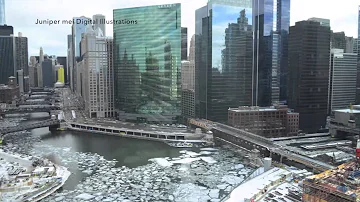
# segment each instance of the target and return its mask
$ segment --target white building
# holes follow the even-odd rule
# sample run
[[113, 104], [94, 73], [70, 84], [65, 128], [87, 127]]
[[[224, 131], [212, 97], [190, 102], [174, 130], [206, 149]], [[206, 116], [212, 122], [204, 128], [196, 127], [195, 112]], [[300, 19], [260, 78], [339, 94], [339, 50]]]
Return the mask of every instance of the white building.
[[334, 110], [348, 108], [350, 104], [355, 104], [356, 92], [357, 67], [357, 54], [353, 53], [344, 53], [344, 49], [332, 49], [331, 52], [330, 66], [329, 93], [329, 102], [328, 106], [329, 113]]
[[114, 103], [113, 80], [113, 40], [103, 36], [99, 28], [95, 31], [92, 29], [88, 28], [86, 33], [83, 36], [81, 43], [81, 50], [83, 58], [81, 65], [82, 72], [81, 81], [83, 88], [83, 97], [85, 104], [85, 110], [89, 115], [90, 118], [97, 117], [110, 117], [114, 116]]

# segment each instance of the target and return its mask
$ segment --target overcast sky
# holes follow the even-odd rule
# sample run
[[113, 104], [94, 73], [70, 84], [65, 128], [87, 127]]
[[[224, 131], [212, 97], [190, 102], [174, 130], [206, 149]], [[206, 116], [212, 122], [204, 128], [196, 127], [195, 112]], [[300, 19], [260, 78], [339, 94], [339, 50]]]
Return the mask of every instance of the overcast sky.
[[[12, 25], [15, 29], [15, 33], [22, 32], [24, 36], [28, 37], [29, 45], [29, 55], [39, 55], [39, 47], [43, 47], [45, 53], [50, 55], [67, 56], [67, 36], [71, 31], [71, 25], [35, 25], [37, 19], [44, 20], [48, 19], [59, 20], [71, 19], [75, 17], [84, 15], [90, 17], [95, 14], [104, 14], [107, 19], [112, 19], [112, 13], [113, 9], [161, 4], [182, 3], [182, 27], [188, 27], [189, 41], [194, 32], [195, 10], [205, 5], [208, 0], [5, 0], [6, 18], [7, 25]], [[291, 25], [295, 25], [295, 22], [313, 17], [327, 18], [331, 20], [331, 28], [336, 32], [344, 30], [347, 36], [357, 36], [357, 19], [358, 5], [360, 5], [360, 0], [291, 0]], [[112, 25], [106, 25], [106, 31], [107, 35], [112, 36]]]

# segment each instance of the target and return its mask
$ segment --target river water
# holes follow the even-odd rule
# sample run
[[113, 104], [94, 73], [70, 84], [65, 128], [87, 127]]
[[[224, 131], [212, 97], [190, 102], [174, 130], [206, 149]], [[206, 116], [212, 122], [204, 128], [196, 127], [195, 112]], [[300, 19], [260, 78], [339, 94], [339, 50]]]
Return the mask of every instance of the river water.
[[[17, 134], [7, 136], [5, 148], [10, 151], [37, 156], [50, 157], [70, 170], [72, 174], [63, 187], [63, 191], [52, 195], [48, 200], [62, 199], [72, 201], [80, 194], [86, 192], [101, 200], [124, 201], [151, 201], [155, 200], [166, 201], [170, 198], [176, 201], [205, 201], [213, 199], [215, 201], [227, 194], [254, 170], [253, 169], [242, 166], [242, 159], [232, 152], [221, 149], [210, 149], [206, 150], [195, 149], [187, 150], [171, 147], [166, 144], [159, 142], [134, 139], [82, 132], [68, 131], [60, 131], [50, 132], [47, 128], [33, 129], [30, 134]], [[32, 114], [20, 123], [31, 122], [49, 118], [47, 114]], [[156, 158], [166, 158], [172, 165], [163, 165], [148, 160]], [[93, 185], [105, 178], [104, 184]], [[165, 189], [166, 194], [156, 194], [164, 192]]]

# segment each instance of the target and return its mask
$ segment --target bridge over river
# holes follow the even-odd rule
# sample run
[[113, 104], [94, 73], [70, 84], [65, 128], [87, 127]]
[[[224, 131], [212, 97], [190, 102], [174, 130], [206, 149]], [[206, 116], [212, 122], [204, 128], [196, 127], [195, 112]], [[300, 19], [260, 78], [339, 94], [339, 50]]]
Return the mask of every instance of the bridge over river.
[[23, 124], [21, 124], [17, 126], [0, 128], [0, 135], [1, 137], [6, 134], [16, 132], [27, 130], [36, 129], [34, 128], [50, 127], [50, 129], [56, 129], [60, 127], [60, 121], [56, 119], [49, 119], [47, 120], [39, 121], [35, 123]]
[[275, 159], [279, 159], [280, 162], [287, 160], [293, 161], [304, 165], [317, 171], [323, 171], [335, 168], [333, 166], [328, 164], [317, 160], [288, 151], [282, 148], [282, 146], [278, 145], [272, 140], [255, 134], [248, 131], [243, 130], [229, 126], [224, 124], [202, 120], [194, 120], [194, 119], [189, 122], [196, 126], [213, 132], [214, 139], [216, 144], [227, 144], [241, 148], [243, 148], [248, 151], [255, 149], [259, 150], [262, 155], [267, 157], [271, 157]]

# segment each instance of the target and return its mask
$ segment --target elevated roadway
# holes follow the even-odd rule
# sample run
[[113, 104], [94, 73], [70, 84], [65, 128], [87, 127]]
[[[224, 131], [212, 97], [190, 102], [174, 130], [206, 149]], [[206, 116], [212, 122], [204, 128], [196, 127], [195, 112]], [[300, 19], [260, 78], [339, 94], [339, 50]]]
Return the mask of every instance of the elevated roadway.
[[48, 120], [40, 121], [35, 123], [25, 124], [21, 124], [17, 126], [11, 127], [0, 128], [0, 135], [2, 136], [6, 134], [16, 132], [38, 128], [47, 127], [56, 127], [56, 128], [60, 126], [60, 121], [56, 119], [50, 119]]
[[41, 112], [46, 112], [50, 113], [52, 109], [53, 110], [60, 110], [60, 108], [59, 106], [51, 105], [21, 105], [17, 107], [12, 107], [6, 108], [0, 111], [0, 114], [6, 114], [23, 113]]
[[[316, 170], [321, 171], [329, 170], [334, 168], [334, 166], [328, 164], [308, 157], [293, 153], [284, 149], [279, 145], [272, 140], [241, 129], [235, 128], [224, 124], [213, 122], [204, 121], [203, 124], [195, 124], [198, 126], [204, 126], [203, 130], [204, 129], [210, 129], [213, 133], [215, 140], [219, 140], [224, 143], [233, 145], [237, 145], [246, 149], [247, 150], [257, 149], [266, 156], [270, 155], [271, 156], [276, 155], [280, 156], [280, 162], [284, 158], [304, 165], [308, 167]], [[197, 122], [201, 122], [198, 119]]]

